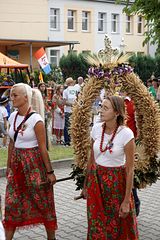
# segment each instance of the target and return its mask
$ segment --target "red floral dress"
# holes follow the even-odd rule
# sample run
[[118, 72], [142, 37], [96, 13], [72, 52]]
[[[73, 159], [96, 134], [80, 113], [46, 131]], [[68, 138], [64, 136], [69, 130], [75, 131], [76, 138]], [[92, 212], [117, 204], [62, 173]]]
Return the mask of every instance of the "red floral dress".
[[138, 234], [136, 218], [133, 199], [131, 196], [130, 205], [130, 211], [128, 216], [124, 219], [119, 217], [119, 209], [122, 202], [125, 194], [126, 176], [124, 167], [105, 167], [97, 165], [92, 165], [91, 171], [88, 176], [87, 185], [87, 203], [88, 225], [88, 234], [87, 239], [90, 240], [138, 240]]
[[26, 226], [40, 224], [44, 224], [48, 229], [57, 230], [57, 223], [54, 202], [53, 188], [47, 181], [47, 176], [46, 169], [42, 160], [40, 152], [37, 146], [33, 148], [21, 149], [15, 148], [12, 155], [11, 164], [11, 168], [7, 176], [7, 184], [5, 202], [5, 217], [3, 222], [4, 226], [8, 229], [18, 227], [22, 227]]

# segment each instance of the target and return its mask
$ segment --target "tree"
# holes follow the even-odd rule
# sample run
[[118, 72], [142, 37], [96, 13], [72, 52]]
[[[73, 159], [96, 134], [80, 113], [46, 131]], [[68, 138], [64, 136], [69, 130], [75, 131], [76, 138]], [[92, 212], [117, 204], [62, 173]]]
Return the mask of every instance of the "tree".
[[63, 55], [60, 60], [59, 64], [63, 74], [64, 79], [66, 79], [68, 77], [73, 77], [71, 78], [76, 79], [80, 76], [81, 76], [85, 78], [87, 73], [88, 73], [89, 64], [86, 62], [82, 53], [78, 55], [74, 53], [69, 53], [67, 56]]
[[[158, 48], [157, 49], [157, 53], [160, 53], [160, 0], [137, 0], [133, 1], [128, 0], [124, 0], [123, 2], [127, 5], [123, 9], [125, 13], [129, 15], [135, 14], [142, 15], [145, 19], [147, 23], [146, 25], [147, 29], [145, 33], [146, 39], [145, 37], [144, 44], [145, 44], [149, 42], [152, 44], [157, 44]], [[115, 2], [119, 3], [123, 1], [118, 0]]]
[[137, 55], [139, 56], [133, 55], [129, 60], [129, 62], [134, 69], [134, 72], [138, 74], [141, 80], [146, 84], [146, 82], [149, 78], [150, 80], [151, 75], [156, 72], [156, 73], [158, 77], [158, 72], [156, 66], [157, 66], [156, 59], [151, 57], [152, 56], [145, 56]]

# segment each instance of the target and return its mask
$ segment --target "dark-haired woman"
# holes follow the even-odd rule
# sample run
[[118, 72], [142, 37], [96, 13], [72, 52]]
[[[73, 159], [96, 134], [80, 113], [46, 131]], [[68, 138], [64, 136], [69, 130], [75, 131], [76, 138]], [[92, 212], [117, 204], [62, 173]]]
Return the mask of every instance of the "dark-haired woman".
[[132, 192], [134, 169], [134, 153], [135, 149], [134, 138], [134, 134], [129, 128], [124, 125], [125, 113], [125, 108], [123, 98], [116, 96], [112, 96], [105, 99], [102, 103], [102, 107], [100, 111], [101, 120], [102, 122], [94, 125], [91, 133], [92, 141], [91, 157], [88, 166], [88, 172], [83, 193], [85, 193], [87, 198], [88, 228], [88, 240], [94, 240], [98, 239], [105, 240], [138, 240], [138, 234], [136, 218]]

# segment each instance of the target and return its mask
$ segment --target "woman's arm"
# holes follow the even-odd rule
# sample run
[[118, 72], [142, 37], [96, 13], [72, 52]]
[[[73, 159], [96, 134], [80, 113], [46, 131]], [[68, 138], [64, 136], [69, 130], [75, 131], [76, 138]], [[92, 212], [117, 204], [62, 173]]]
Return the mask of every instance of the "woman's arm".
[[45, 127], [42, 121], [38, 121], [40, 122], [37, 122], [34, 128], [38, 143], [38, 145], [42, 158], [43, 161], [45, 165], [47, 173], [48, 173], [47, 176], [48, 176], [48, 180], [53, 184], [56, 182], [56, 178], [54, 174], [53, 172], [52, 174], [52, 167], [47, 150], [46, 145], [46, 140]]
[[120, 217], [126, 217], [129, 212], [130, 208], [130, 201], [131, 193], [133, 185], [134, 167], [134, 160], [135, 146], [134, 139], [132, 139], [126, 144], [124, 149], [126, 157], [126, 185], [125, 196], [121, 206], [119, 214], [120, 214]]
[[2, 118], [4, 119], [4, 127], [6, 131], [7, 129], [7, 117]]

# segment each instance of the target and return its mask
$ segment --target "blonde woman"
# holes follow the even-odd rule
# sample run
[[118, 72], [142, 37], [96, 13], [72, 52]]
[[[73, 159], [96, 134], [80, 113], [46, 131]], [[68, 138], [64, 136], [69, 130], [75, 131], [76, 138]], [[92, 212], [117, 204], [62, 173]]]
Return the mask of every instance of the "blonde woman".
[[53, 186], [56, 182], [56, 178], [54, 174], [46, 147], [45, 130], [43, 119], [40, 114], [34, 112], [35, 106], [32, 107], [32, 94], [34, 100], [37, 105], [41, 105], [43, 110], [44, 109], [42, 96], [38, 92], [34, 90], [27, 84], [19, 83], [20, 84], [15, 84], [11, 90], [10, 96], [14, 106], [17, 110], [12, 113], [9, 119], [10, 126], [9, 131], [10, 140], [8, 150], [7, 177], [7, 183], [5, 201], [5, 217], [3, 222], [6, 234], [6, 240], [12, 240], [16, 228], [41, 224], [45, 225], [48, 240], [55, 240], [55, 231], [57, 228], [57, 223], [54, 203]]

